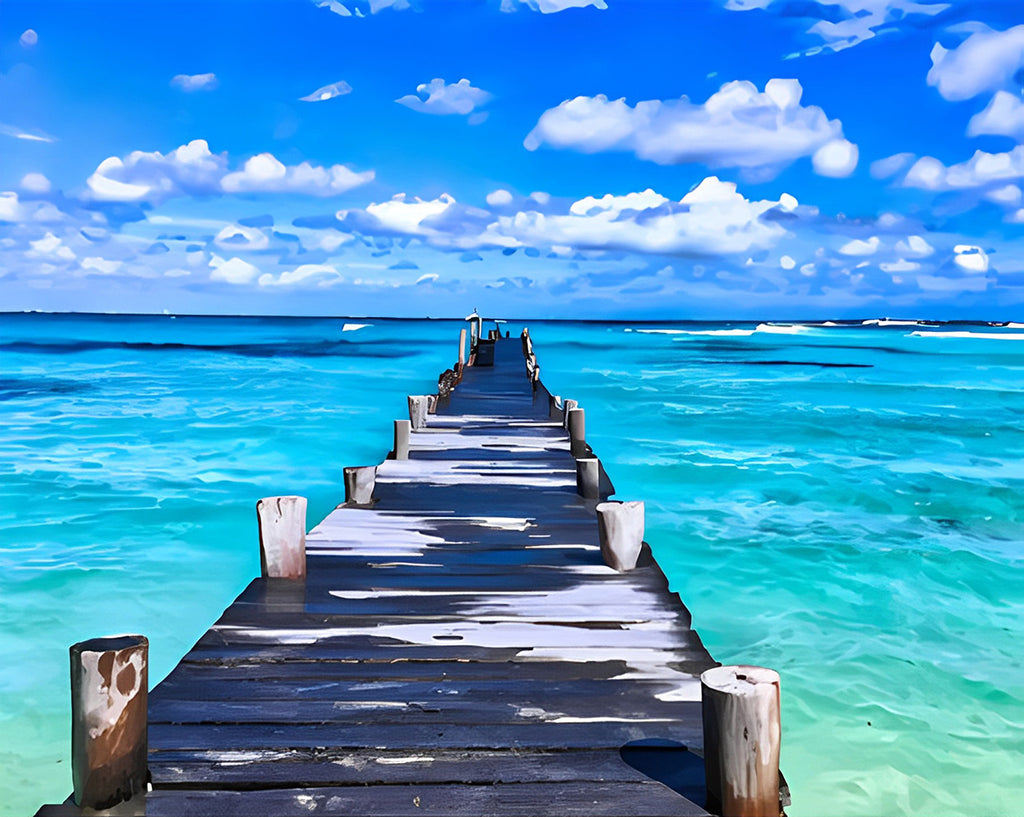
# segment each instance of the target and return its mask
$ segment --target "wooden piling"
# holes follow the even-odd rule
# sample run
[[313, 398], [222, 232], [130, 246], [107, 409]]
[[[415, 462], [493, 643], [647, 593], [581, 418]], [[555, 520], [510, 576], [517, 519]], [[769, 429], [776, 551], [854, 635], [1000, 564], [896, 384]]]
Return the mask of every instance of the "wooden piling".
[[372, 502], [372, 496], [375, 485], [377, 466], [362, 466], [358, 467], [344, 467], [345, 503], [350, 504], [364, 505]]
[[620, 572], [632, 570], [636, 565], [643, 545], [644, 525], [644, 503], [640, 501], [628, 501], [626, 502], [604, 502], [596, 506], [598, 522], [601, 553], [607, 565]]
[[579, 495], [587, 499], [600, 499], [600, 475], [601, 469], [600, 460], [596, 457], [581, 457], [576, 459], [577, 479], [577, 491]]
[[563, 411], [562, 416], [562, 423], [564, 428], [568, 429], [568, 419], [570, 411], [578, 407], [578, 401], [570, 399], [564, 399], [562, 402]]
[[705, 769], [708, 810], [723, 817], [776, 817], [780, 814], [779, 781], [779, 762], [781, 737], [780, 714], [780, 679], [777, 672], [760, 666], [719, 666], [701, 674]]
[[460, 331], [458, 362], [458, 372], [461, 373], [465, 366], [466, 358], [465, 348], [466, 344], [466, 331], [463, 327]]
[[307, 499], [300, 496], [278, 496], [259, 499], [257, 505], [262, 575], [268, 578], [304, 579], [306, 575], [305, 543]]
[[148, 640], [142, 635], [125, 635], [93, 639], [75, 644], [70, 649], [72, 724], [72, 772], [75, 802], [80, 808], [105, 809], [146, 791], [148, 779], [147, 763], [148, 743], [147, 720], [148, 670]]
[[411, 428], [416, 430], [424, 428], [427, 423], [427, 418], [429, 406], [429, 396], [425, 395], [410, 395], [407, 399]]
[[578, 408], [573, 408], [567, 412], [567, 423], [570, 440], [570, 451], [574, 457], [578, 458], [586, 455], [588, 448], [585, 439], [585, 413], [584, 409]]
[[411, 424], [411, 420], [394, 420], [394, 445], [392, 453], [392, 458], [396, 460], [404, 460], [409, 458]]

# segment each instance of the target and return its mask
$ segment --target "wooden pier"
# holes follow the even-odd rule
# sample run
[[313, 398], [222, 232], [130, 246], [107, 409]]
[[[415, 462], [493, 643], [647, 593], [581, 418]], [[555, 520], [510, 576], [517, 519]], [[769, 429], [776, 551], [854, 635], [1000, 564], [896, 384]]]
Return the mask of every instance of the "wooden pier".
[[[410, 431], [408, 459], [387, 459], [377, 468], [372, 502], [342, 504], [306, 535], [306, 579], [256, 578], [148, 698], [148, 765], [152, 790], [117, 807], [122, 815], [362, 815], [366, 817], [552, 815], [705, 815], [700, 673], [716, 665], [690, 626], [690, 615], [647, 552], [633, 571], [617, 572], [602, 561], [595, 505], [577, 492], [577, 470], [564, 421], [551, 413], [549, 395], [528, 371], [519, 339], [494, 342], [494, 366], [467, 366], [456, 389]], [[82, 814], [70, 801], [41, 809], [39, 815]]]

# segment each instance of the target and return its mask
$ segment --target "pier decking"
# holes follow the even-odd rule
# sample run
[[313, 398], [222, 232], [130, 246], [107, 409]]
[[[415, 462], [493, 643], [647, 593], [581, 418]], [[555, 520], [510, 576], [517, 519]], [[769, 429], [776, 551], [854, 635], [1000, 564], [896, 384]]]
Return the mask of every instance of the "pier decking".
[[[561, 423], [550, 418], [546, 391], [533, 391], [518, 340], [497, 341], [494, 367], [470, 367], [449, 400], [442, 400], [424, 428], [412, 432], [409, 460], [386, 460], [378, 469], [373, 506], [340, 506], [307, 535], [307, 580], [255, 579], [149, 697], [149, 765], [153, 790], [124, 804], [132, 812], [154, 815], [302, 814], [395, 815], [704, 815], [702, 761], [686, 749], [702, 749], [700, 673], [715, 664], [690, 626], [690, 616], [654, 562], [622, 574], [604, 566], [593, 502], [577, 496], [575, 464]], [[39, 814], [78, 813], [47, 806]]]

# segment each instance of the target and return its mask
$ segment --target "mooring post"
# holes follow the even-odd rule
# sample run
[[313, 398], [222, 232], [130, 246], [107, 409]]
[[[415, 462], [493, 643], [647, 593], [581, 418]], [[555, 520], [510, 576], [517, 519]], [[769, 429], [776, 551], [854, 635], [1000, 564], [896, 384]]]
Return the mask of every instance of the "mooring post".
[[409, 458], [411, 423], [409, 420], [394, 420], [394, 438], [393, 459], [398, 460], [405, 460]]
[[705, 769], [708, 811], [723, 817], [778, 817], [780, 811], [779, 786], [779, 764], [781, 735], [780, 712], [780, 676], [774, 670], [753, 666], [719, 666], [701, 674]]
[[581, 457], [576, 459], [577, 479], [577, 493], [585, 499], [600, 499], [600, 460], [596, 457], [590, 457]]
[[458, 363], [459, 365], [458, 371], [460, 374], [465, 366], [465, 362], [466, 358], [465, 354], [466, 334], [465, 328], [460, 330]]
[[598, 521], [600, 545], [603, 559], [608, 566], [620, 572], [628, 571], [635, 568], [642, 548], [645, 524], [644, 515], [644, 501], [614, 502], [602, 502], [596, 506]]
[[350, 504], [364, 505], [372, 502], [372, 496], [375, 485], [377, 466], [361, 466], [357, 467], [344, 467], [345, 503]]
[[420, 429], [426, 426], [429, 406], [429, 395], [411, 395], [407, 399], [410, 420], [412, 429]]
[[304, 579], [306, 575], [305, 543], [307, 499], [301, 496], [277, 496], [262, 498], [257, 503], [262, 575], [266, 578]]
[[570, 411], [578, 407], [578, 401], [570, 399], [566, 399], [562, 401], [562, 423], [564, 428], [568, 429], [568, 420]]
[[584, 409], [578, 408], [573, 408], [567, 412], [567, 423], [570, 441], [570, 451], [573, 456], [578, 458], [585, 455], [587, 451], [587, 445], [585, 439], [585, 413]]
[[81, 809], [107, 809], [146, 790], [148, 781], [147, 758], [148, 751], [147, 716], [148, 686], [148, 640], [142, 635], [124, 635], [92, 639], [70, 646], [70, 669], [72, 724], [72, 769], [74, 801]]

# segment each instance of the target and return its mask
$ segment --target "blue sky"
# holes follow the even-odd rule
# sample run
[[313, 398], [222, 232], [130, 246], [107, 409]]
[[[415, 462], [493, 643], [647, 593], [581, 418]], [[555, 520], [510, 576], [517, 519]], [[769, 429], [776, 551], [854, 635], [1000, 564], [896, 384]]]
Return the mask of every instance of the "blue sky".
[[251, 2], [67, 2], [0, 0], [0, 309], [200, 313], [460, 316], [471, 308], [518, 317], [608, 318], [812, 318], [889, 316], [1010, 320], [1024, 318], [1024, 14], [1019, 2], [859, 0], [262, 0]]

